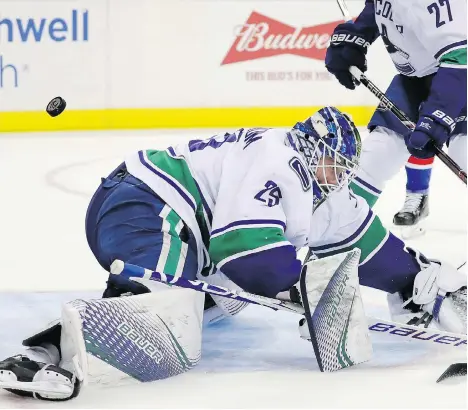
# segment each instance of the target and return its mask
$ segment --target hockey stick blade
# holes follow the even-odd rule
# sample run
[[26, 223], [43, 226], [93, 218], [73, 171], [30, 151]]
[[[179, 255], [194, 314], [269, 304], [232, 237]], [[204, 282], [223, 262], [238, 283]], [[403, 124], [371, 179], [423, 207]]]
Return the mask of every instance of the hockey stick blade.
[[436, 381], [438, 383], [449, 378], [451, 378], [459, 376], [466, 376], [467, 374], [467, 363], [454, 363], [449, 366]]
[[[121, 275], [127, 278], [141, 278], [147, 280], [155, 281], [178, 287], [190, 289], [201, 292], [207, 293], [262, 306], [275, 310], [280, 310], [302, 315], [304, 315], [305, 311], [302, 305], [295, 303], [272, 298], [265, 297], [245, 292], [232, 290], [222, 287], [209, 284], [203, 281], [195, 280], [191, 280], [181, 277], [176, 277], [153, 271], [132, 264], [126, 263], [120, 260], [115, 260], [111, 266], [111, 273], [115, 275]], [[467, 339], [466, 335], [452, 333], [446, 332], [431, 328], [423, 328], [407, 324], [394, 322], [383, 319], [367, 316], [368, 330], [377, 333], [384, 333], [398, 339], [430, 344], [437, 346], [447, 346], [458, 348], [463, 345], [466, 349]]]

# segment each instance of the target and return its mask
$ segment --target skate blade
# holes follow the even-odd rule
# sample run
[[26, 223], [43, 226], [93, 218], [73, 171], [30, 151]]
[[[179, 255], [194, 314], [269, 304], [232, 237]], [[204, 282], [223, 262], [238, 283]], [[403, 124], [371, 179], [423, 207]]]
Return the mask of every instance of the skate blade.
[[393, 230], [403, 239], [413, 239], [422, 236], [426, 233], [426, 222], [427, 221], [423, 220], [418, 223], [410, 226], [406, 225], [397, 225], [393, 224]]
[[0, 381], [0, 388], [5, 389], [10, 389], [17, 390], [51, 396], [55, 398], [66, 398], [70, 396], [73, 392], [73, 388], [62, 383], [44, 381], [40, 382], [22, 382], [7, 380], [9, 381]]

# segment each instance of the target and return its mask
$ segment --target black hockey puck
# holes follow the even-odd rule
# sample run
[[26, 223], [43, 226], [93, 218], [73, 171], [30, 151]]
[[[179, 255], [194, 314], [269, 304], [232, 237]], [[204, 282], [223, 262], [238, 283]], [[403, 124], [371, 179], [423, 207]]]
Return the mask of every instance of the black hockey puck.
[[48, 104], [46, 110], [49, 115], [53, 117], [55, 117], [59, 115], [65, 110], [66, 106], [66, 102], [63, 98], [59, 97], [54, 97]]

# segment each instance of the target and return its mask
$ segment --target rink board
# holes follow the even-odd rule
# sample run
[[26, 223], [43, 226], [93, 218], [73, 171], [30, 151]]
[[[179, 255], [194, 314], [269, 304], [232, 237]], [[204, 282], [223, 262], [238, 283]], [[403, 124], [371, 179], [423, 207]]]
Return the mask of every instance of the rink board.
[[[84, 0], [62, 1], [38, 0], [3, 0], [0, 24], [0, 94], [0, 132], [75, 130], [271, 126], [289, 126], [309, 116], [319, 107], [326, 105], [340, 106], [355, 117], [357, 125], [364, 125], [378, 101], [363, 86], [351, 91], [342, 86], [325, 68], [325, 55], [334, 29], [342, 19], [339, 7], [328, 0], [303, 1], [299, 0], [262, 1], [258, 0], [228, 1], [192, 0]], [[381, 87], [386, 88], [396, 71], [382, 41], [378, 39], [369, 51], [369, 75]], [[67, 100], [67, 110], [57, 118], [51, 118], [44, 112], [48, 102], [57, 95]], [[248, 41], [242, 28], [254, 27], [264, 32], [256, 41]], [[348, 0], [349, 11], [356, 16], [362, 8], [362, 0]], [[271, 36], [284, 40], [285, 44], [269, 46]], [[297, 40], [300, 32], [308, 38], [306, 45]]]
[[[262, 107], [176, 108], [127, 108], [84, 110], [68, 109], [61, 115], [52, 119], [43, 111], [0, 112], [0, 132], [55, 131], [101, 130], [124, 129], [157, 129], [206, 128], [272, 127], [292, 127], [295, 123], [308, 117], [324, 106], [287, 107]], [[338, 106], [341, 110], [351, 115], [357, 126], [363, 126], [367, 124], [375, 108], [374, 106]]]

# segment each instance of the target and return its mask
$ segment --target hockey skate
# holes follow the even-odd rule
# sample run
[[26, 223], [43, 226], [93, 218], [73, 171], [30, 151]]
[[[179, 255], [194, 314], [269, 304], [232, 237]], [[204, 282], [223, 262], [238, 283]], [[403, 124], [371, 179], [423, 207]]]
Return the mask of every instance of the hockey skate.
[[80, 391], [81, 384], [72, 373], [55, 365], [42, 363], [34, 361], [23, 355], [13, 356], [0, 362], [0, 388], [3, 388], [12, 393], [25, 397], [30, 397], [43, 400], [62, 401], [76, 397]]
[[393, 223], [402, 238], [407, 239], [413, 238], [425, 234], [425, 225], [426, 219], [429, 214], [428, 198], [428, 194], [411, 193], [407, 193], [406, 196], [403, 208], [399, 212], [394, 215]]

